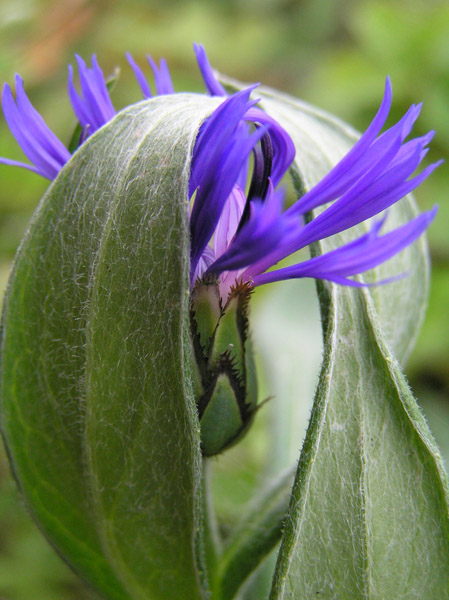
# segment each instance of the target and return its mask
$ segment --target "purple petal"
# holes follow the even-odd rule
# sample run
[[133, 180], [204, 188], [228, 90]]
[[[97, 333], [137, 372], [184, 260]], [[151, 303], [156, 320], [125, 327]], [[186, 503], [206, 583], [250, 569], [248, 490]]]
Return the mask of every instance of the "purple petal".
[[193, 282], [200, 278], [204, 275], [208, 268], [213, 262], [215, 257], [213, 251], [210, 247], [206, 246], [199, 260], [194, 273], [193, 278]]
[[212, 68], [208, 60], [206, 52], [202, 45], [194, 43], [193, 47], [197, 60], [198, 65], [202, 75], [206, 88], [211, 96], [227, 96], [225, 89], [215, 76]]
[[303, 247], [313, 242], [330, 236], [352, 227], [381, 212], [415, 189], [442, 161], [428, 167], [421, 173], [412, 179], [398, 182], [384, 177], [379, 183], [374, 184], [363, 196], [357, 197], [356, 193], [347, 198], [342, 197], [343, 202], [340, 206], [337, 201], [325, 211], [305, 227], [302, 236], [298, 241], [298, 246]]
[[[295, 147], [293, 142], [285, 130], [269, 115], [258, 109], [250, 109], [245, 116], [245, 120], [255, 122], [264, 125], [270, 125], [270, 135], [272, 139], [274, 148], [273, 165], [271, 176], [273, 182], [275, 186], [279, 183], [288, 168], [291, 164], [295, 156]], [[215, 76], [212, 68], [208, 60], [206, 52], [203, 46], [198, 44], [194, 44], [194, 49], [199, 67], [201, 72], [207, 89], [211, 95], [223, 96], [227, 95], [226, 91], [222, 85]]]
[[70, 153], [64, 145], [48, 127], [45, 123], [42, 117], [32, 105], [27, 96], [24, 90], [23, 81], [19, 75], [16, 75], [16, 90], [17, 106], [22, 115], [26, 115], [28, 124], [36, 131], [41, 146], [61, 165], [65, 164], [70, 157]]
[[215, 230], [224, 205], [234, 186], [243, 165], [248, 159], [252, 149], [265, 133], [265, 129], [261, 128], [248, 137], [233, 139], [225, 150], [216, 168], [208, 172], [198, 188], [194, 203], [190, 222], [191, 228], [191, 265], [193, 273], [198, 259]]
[[116, 112], [112, 104], [109, 93], [103, 73], [99, 65], [95, 53], [92, 57], [92, 77], [95, 83], [95, 88], [100, 99], [101, 99], [101, 103], [103, 115], [108, 121], [115, 116]]
[[258, 275], [253, 278], [255, 286], [276, 281], [294, 278], [310, 277], [329, 280], [350, 285], [361, 285], [346, 278], [363, 272], [373, 268], [389, 259], [411, 244], [422, 234], [432, 221], [438, 208], [434, 207], [431, 211], [424, 213], [402, 226], [382, 236], [378, 235], [381, 223], [376, 223], [370, 232], [351, 242], [337, 249], [299, 264]]
[[375, 117], [365, 132], [351, 149], [337, 165], [311, 190], [300, 199], [290, 210], [303, 214], [337, 197], [348, 189], [370, 163], [363, 159], [367, 150], [372, 144], [382, 128], [388, 116], [391, 104], [392, 95], [391, 82], [387, 77], [384, 95], [381, 105]]
[[418, 150], [418, 165], [427, 153], [428, 149], [426, 148], [427, 144], [431, 141], [434, 135], [434, 131], [430, 131], [426, 135], [412, 140], [403, 144], [395, 157], [391, 162], [388, 168], [383, 175], [389, 175], [390, 172], [395, 171], [403, 165], [403, 164], [408, 162], [410, 158], [416, 155], [416, 151]]
[[3, 164], [9, 166], [15, 166], [27, 169], [40, 175], [43, 175], [38, 168], [30, 164], [1, 157], [0, 158], [0, 164]]
[[127, 60], [134, 72], [135, 76], [143, 94], [144, 98], [151, 98], [153, 95], [150, 87], [141, 69], [134, 60], [131, 54], [128, 52], [126, 55]]
[[272, 192], [267, 197], [265, 201], [257, 200], [251, 201], [250, 219], [237, 234], [226, 252], [218, 258], [209, 269], [209, 273], [219, 273], [229, 270], [237, 270], [254, 264], [270, 255], [284, 240], [289, 239], [296, 234], [301, 225], [299, 217], [289, 217], [282, 213], [282, 209], [284, 197], [282, 192]]
[[189, 195], [192, 195], [206, 175], [212, 173], [223, 153], [225, 148], [229, 143], [245, 113], [252, 104], [248, 100], [253, 87], [238, 93], [225, 100], [213, 113], [203, 125], [198, 136], [193, 152], [192, 163], [192, 170], [189, 185]]
[[295, 158], [296, 150], [293, 141], [286, 131], [281, 127], [277, 121], [261, 110], [257, 108], [250, 108], [245, 116], [245, 120], [258, 123], [269, 126], [269, 132], [273, 146], [273, 163], [271, 177], [274, 186], [276, 187], [279, 183]]
[[78, 64], [81, 89], [81, 94], [78, 94], [73, 83], [73, 69], [69, 65], [69, 81], [68, 85], [69, 95], [73, 109], [82, 127], [89, 127], [89, 134], [91, 134], [112, 119], [115, 114], [115, 110], [110, 99], [105, 80], [102, 72], [97, 62], [95, 55], [92, 56], [92, 68], [88, 68], [86, 64], [80, 56], [76, 55], [77, 64]]
[[104, 118], [101, 103], [101, 98], [95, 86], [95, 80], [93, 76], [93, 72], [89, 70], [83, 59], [78, 55], [76, 55], [78, 66], [81, 89], [84, 105], [88, 114], [89, 121], [85, 123], [80, 123], [83, 125], [90, 125], [93, 130], [97, 130], [109, 120]]
[[235, 185], [230, 195], [227, 199], [224, 206], [214, 234], [214, 253], [217, 258], [225, 252], [229, 246], [237, 230], [246, 202], [246, 198], [242, 189], [237, 185]]
[[[380, 154], [369, 170], [338, 200], [305, 226], [299, 229], [296, 236], [283, 239], [272, 252], [249, 269], [252, 276], [259, 274], [289, 255], [313, 242], [344, 230], [366, 219], [367, 210], [370, 206], [372, 210], [370, 217], [384, 209], [385, 198], [381, 197], [378, 204], [373, 208], [367, 201], [370, 187], [382, 174], [391, 161], [397, 154], [401, 145], [401, 127], [394, 135], [390, 135], [384, 138], [384, 154]], [[303, 213], [297, 212], [295, 205], [286, 211], [286, 216], [298, 217]]]
[[161, 95], [174, 94], [174, 89], [169, 71], [165, 59], [160, 59], [160, 66], [159, 68], [150, 55], [147, 55], [147, 59], [153, 71], [157, 93], [157, 94]]
[[[30, 168], [48, 179], [54, 179], [66, 161], [70, 158], [70, 154], [49, 129], [43, 120], [28, 100], [22, 87], [22, 81], [18, 75], [16, 79], [18, 86], [20, 100], [16, 106], [10, 87], [5, 83], [2, 96], [2, 105], [5, 118], [11, 131], [24, 153], [34, 166]], [[4, 164], [21, 164], [15, 162], [9, 163], [4, 159]]]
[[73, 69], [71, 65], [68, 65], [68, 91], [70, 100], [75, 114], [83, 129], [91, 126], [91, 119], [87, 110], [81, 97], [78, 93], [74, 85], [73, 80]]

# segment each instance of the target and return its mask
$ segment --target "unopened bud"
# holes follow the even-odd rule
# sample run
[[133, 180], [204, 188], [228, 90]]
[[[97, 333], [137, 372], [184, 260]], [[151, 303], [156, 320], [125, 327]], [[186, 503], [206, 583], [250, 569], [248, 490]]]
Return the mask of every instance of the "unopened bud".
[[257, 408], [257, 383], [250, 339], [248, 333], [248, 305], [252, 289], [246, 284], [238, 285], [232, 289], [223, 308], [217, 282], [213, 280], [197, 281], [192, 293], [191, 310], [191, 329], [200, 384], [196, 399], [201, 427], [202, 452], [206, 456], [218, 454], [238, 441], [248, 429]]

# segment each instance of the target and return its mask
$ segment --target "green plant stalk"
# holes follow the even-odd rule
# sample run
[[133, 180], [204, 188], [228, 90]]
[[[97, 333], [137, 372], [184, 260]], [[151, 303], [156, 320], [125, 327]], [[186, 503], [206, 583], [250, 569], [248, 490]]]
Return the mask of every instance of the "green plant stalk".
[[287, 469], [278, 476], [262, 493], [257, 496], [226, 544], [220, 562], [218, 576], [215, 582], [215, 596], [217, 600], [233, 600], [242, 585], [276, 546], [281, 539], [284, 523], [287, 513], [294, 473], [293, 469]]
[[211, 600], [215, 600], [214, 590], [222, 548], [222, 544], [219, 531], [213, 503], [213, 498], [211, 486], [212, 468], [211, 459], [203, 459], [202, 495], [203, 540], [205, 557], [205, 563], [208, 575], [209, 585], [212, 592]]

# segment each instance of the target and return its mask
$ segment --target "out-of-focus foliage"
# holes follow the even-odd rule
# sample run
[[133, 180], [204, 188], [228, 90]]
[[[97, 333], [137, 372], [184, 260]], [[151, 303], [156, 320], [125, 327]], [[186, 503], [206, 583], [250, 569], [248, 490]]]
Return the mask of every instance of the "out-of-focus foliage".
[[[117, 109], [140, 98], [139, 90], [123, 56], [128, 49], [143, 66], [145, 53], [167, 58], [177, 90], [203, 90], [191, 49], [192, 41], [204, 43], [214, 67], [240, 80], [257, 81], [285, 90], [332, 112], [363, 130], [379, 105], [386, 73], [391, 75], [394, 91], [393, 117], [398, 117], [414, 102], [425, 102], [416, 130], [419, 134], [435, 128], [436, 132], [429, 159], [449, 158], [449, 6], [445, 0], [376, 0], [315, 2], [311, 0], [182, 1], [142, 0], [2, 0], [0, 7], [0, 80], [12, 83], [15, 70], [24, 77], [27, 92], [48, 123], [63, 140], [68, 141], [75, 122], [66, 95], [67, 64], [76, 52], [87, 58], [95, 51], [106, 74], [118, 64], [123, 72], [112, 96]], [[428, 234], [434, 270], [429, 307], [425, 325], [406, 370], [449, 464], [449, 202], [447, 196], [449, 180], [447, 162], [416, 193], [418, 201], [423, 210], [438, 202], [441, 211]], [[49, 547], [27, 515], [12, 480], [2, 448], [0, 460], [0, 598], [7, 600], [87, 600], [92, 598]], [[219, 515], [233, 522], [238, 519], [242, 506], [260, 483], [267, 453], [277, 450], [280, 467], [288, 461], [289, 451], [276, 435], [292, 414], [280, 411], [278, 399], [273, 399], [256, 420], [255, 428], [243, 443], [214, 462]], [[312, 347], [320, 348], [314, 336], [319, 336], [318, 314], [311, 309], [311, 287], [288, 281], [284, 288], [296, 299], [294, 308], [299, 334], [293, 339], [288, 320], [284, 320], [285, 343], [274, 340], [279, 365], [272, 384], [265, 382], [265, 395], [294, 396], [300, 406], [295, 417], [305, 420], [317, 374], [309, 366]], [[32, 173], [0, 165], [0, 283], [6, 282], [9, 265], [30, 216], [48, 183]], [[253, 310], [255, 321], [266, 323], [271, 314], [266, 306], [282, 300], [282, 295], [270, 287], [257, 294]], [[0, 156], [24, 158], [0, 116]], [[303, 363], [312, 374], [306, 383], [294, 378]], [[249, 591], [247, 598], [263, 598], [262, 591]], [[268, 378], [276, 368], [273, 364], [263, 371]], [[291, 443], [297, 453], [300, 440]], [[264, 338], [270, 335], [267, 324]]]

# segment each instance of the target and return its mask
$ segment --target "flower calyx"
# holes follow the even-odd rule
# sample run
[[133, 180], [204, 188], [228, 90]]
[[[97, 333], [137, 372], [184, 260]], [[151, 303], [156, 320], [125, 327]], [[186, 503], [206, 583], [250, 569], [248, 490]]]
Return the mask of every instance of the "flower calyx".
[[221, 299], [217, 279], [205, 278], [197, 281], [192, 291], [190, 317], [192, 337], [197, 369], [196, 375], [197, 385], [196, 401], [201, 428], [201, 440], [203, 456], [210, 456], [218, 454], [238, 441], [247, 430], [257, 409], [257, 383], [253, 355], [249, 333], [248, 309], [252, 288], [248, 283], [236, 284], [231, 290], [224, 306]]

